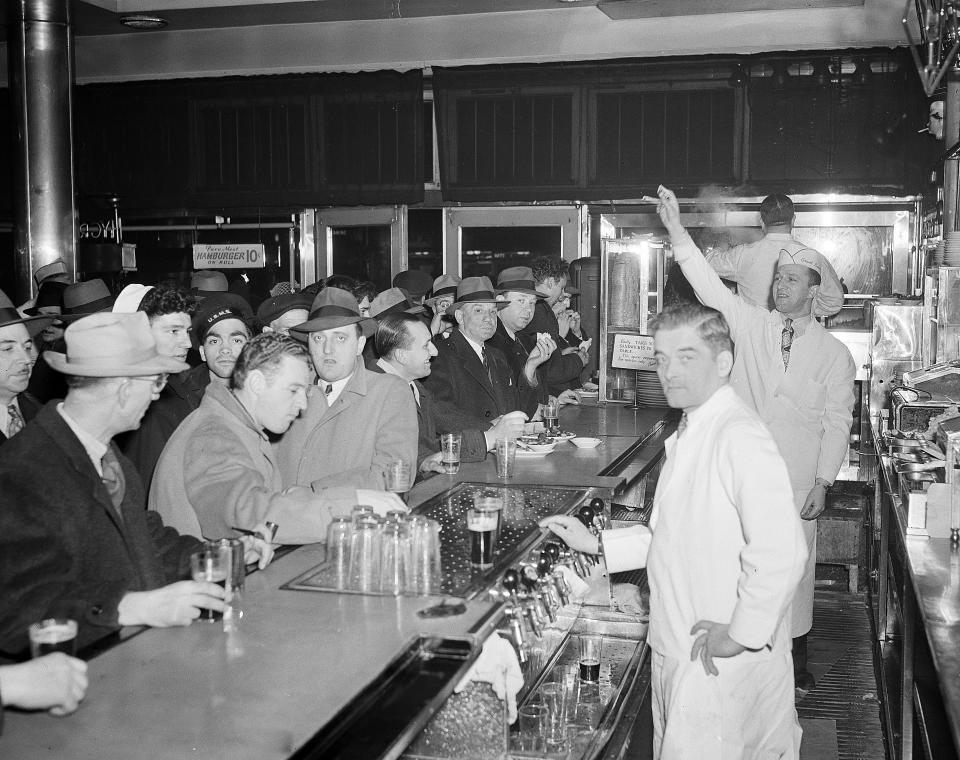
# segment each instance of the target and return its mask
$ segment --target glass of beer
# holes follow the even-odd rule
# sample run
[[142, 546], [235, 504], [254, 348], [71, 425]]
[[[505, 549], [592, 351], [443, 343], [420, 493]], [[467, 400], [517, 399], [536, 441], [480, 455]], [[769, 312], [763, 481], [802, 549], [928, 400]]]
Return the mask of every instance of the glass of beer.
[[440, 435], [441, 451], [441, 463], [444, 474], [454, 474], [458, 473], [460, 466], [460, 462], [462, 439], [461, 433], [444, 433]]
[[[204, 547], [191, 555], [191, 576], [194, 581], [217, 583], [226, 590], [226, 582], [230, 572], [232, 560], [232, 553], [229, 547], [220, 546], [218, 542], [208, 542]], [[201, 609], [200, 620], [210, 622], [222, 620], [223, 613], [212, 609]]]
[[581, 682], [594, 683], [599, 683], [600, 666], [602, 647], [602, 635], [582, 634], [579, 638], [579, 674]]
[[75, 620], [60, 618], [51, 618], [40, 621], [29, 626], [28, 631], [30, 641], [31, 655], [34, 659], [55, 652], [62, 652], [70, 656], [76, 656], [76, 638], [79, 626]]
[[542, 405], [542, 416], [547, 435], [550, 434], [553, 430], [558, 428], [559, 405], [557, 400], [553, 398]]
[[493, 567], [493, 557], [498, 529], [500, 509], [478, 509], [476, 506], [467, 510], [467, 525], [470, 536], [471, 548], [471, 564], [476, 567], [483, 568]]

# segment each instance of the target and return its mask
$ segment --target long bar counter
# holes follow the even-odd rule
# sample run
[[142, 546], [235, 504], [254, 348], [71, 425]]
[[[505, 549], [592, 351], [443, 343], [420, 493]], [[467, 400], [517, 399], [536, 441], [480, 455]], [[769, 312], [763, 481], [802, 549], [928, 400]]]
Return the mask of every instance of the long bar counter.
[[878, 450], [878, 491], [881, 525], [877, 604], [881, 683], [885, 694], [884, 704], [893, 759], [908, 760], [916, 755], [931, 758], [952, 758], [960, 754], [960, 550], [947, 538], [907, 535], [907, 519], [892, 461], [883, 449], [882, 437], [873, 431]]
[[[284, 758], [308, 745], [321, 729], [340, 719], [343, 708], [379, 679], [387, 667], [419, 638], [465, 641], [472, 651], [460, 670], [465, 671], [494, 627], [500, 605], [478, 597], [467, 604], [465, 613], [454, 617], [422, 618], [416, 612], [437, 603], [438, 598], [386, 597], [279, 590], [282, 585], [324, 560], [322, 545], [302, 546], [247, 579], [242, 617], [229, 633], [220, 624], [195, 623], [187, 628], [145, 630], [100, 654], [90, 664], [90, 687], [78, 712], [65, 718], [7, 710], [0, 748], [5, 758], [49, 757], [76, 760], [146, 756], [161, 758], [203, 757]], [[662, 455], [662, 441], [673, 428], [674, 415], [663, 409], [630, 410], [613, 404], [562, 408], [561, 428], [604, 439], [599, 448], [585, 451], [563, 442], [549, 456], [518, 459], [516, 477], [507, 482], [497, 479], [492, 454], [483, 462], [463, 465], [457, 476], [438, 475], [415, 486], [408, 499], [415, 506], [461, 482], [583, 487], [613, 497], [631, 482], [626, 472], [644, 472]], [[418, 724], [398, 730], [385, 756], [396, 757], [440, 704], [427, 704]], [[460, 677], [459, 670], [445, 687], [448, 695]]]

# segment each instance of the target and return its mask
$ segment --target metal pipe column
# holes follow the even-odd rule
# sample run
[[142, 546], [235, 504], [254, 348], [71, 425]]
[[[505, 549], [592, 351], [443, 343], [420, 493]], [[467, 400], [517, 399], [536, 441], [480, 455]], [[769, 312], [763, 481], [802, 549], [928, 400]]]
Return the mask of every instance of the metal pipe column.
[[10, 92], [13, 112], [16, 171], [14, 193], [14, 222], [16, 297], [18, 303], [32, 297], [36, 287], [32, 275], [37, 268], [62, 257], [71, 275], [76, 274], [76, 248], [71, 106], [72, 52], [69, 0], [8, 0]]
[[[948, 147], [956, 144], [960, 138], [960, 75], [953, 66], [944, 77], [946, 84], [946, 95], [944, 103], [944, 145]], [[943, 233], [957, 229], [958, 215], [958, 192], [960, 192], [960, 162], [956, 159], [948, 159], [944, 164], [943, 187]]]

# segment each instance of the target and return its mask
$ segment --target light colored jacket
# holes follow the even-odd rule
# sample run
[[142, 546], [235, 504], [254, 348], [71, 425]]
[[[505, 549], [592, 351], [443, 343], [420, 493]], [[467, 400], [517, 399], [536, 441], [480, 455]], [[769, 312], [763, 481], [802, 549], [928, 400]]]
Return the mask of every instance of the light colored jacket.
[[854, 403], [855, 365], [848, 349], [813, 319], [794, 337], [788, 367], [784, 369], [781, 348], [783, 324], [780, 313], [754, 306], [728, 291], [688, 235], [684, 233], [683, 240], [673, 242], [674, 254], [684, 274], [703, 303], [720, 311], [729, 323], [736, 348], [731, 384], [742, 398], [752, 406], [767, 425], [788, 467], [793, 488], [798, 491], [811, 489], [818, 477], [832, 484], [846, 457]]
[[690, 631], [700, 619], [729, 624], [731, 638], [755, 652], [743, 653], [746, 658], [765, 658], [791, 651], [789, 628], [783, 624], [808, 556], [784, 461], [765, 427], [730, 386], [724, 386], [688, 416], [688, 424], [682, 436], [672, 435], [665, 444], [666, 458], [656, 491], [649, 532], [642, 526], [603, 532], [603, 546], [609, 571], [614, 572], [646, 565], [650, 586], [650, 646], [664, 656], [688, 662], [695, 638]]
[[309, 390], [307, 408], [275, 446], [283, 482], [286, 486], [297, 485], [312, 486], [315, 491], [338, 486], [382, 490], [386, 487], [386, 468], [393, 459], [400, 458], [407, 462], [414, 474], [417, 467], [418, 425], [415, 401], [407, 383], [396, 376], [371, 372], [358, 357], [355, 372], [330, 407], [322, 390], [315, 385]]
[[161, 514], [165, 523], [187, 534], [214, 539], [234, 535], [233, 526], [250, 529], [268, 519], [280, 525], [276, 540], [282, 543], [309, 543], [324, 540], [332, 516], [349, 513], [356, 500], [355, 488], [331, 489], [319, 495], [307, 488], [284, 490], [274, 454], [266, 437], [237, 399], [224, 385], [211, 382], [198, 409], [191, 413], [172, 435], [161, 455], [151, 487], [149, 500], [151, 507]]

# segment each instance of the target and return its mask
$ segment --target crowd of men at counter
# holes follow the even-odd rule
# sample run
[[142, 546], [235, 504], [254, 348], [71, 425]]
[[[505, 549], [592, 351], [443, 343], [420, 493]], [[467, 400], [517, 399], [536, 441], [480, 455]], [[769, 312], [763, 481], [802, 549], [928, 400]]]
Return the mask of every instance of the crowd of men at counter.
[[[217, 272], [197, 272], [193, 291], [130, 284], [114, 299], [101, 280], [69, 284], [65, 268], [55, 263], [37, 271], [38, 298], [18, 311], [3, 295], [0, 306], [0, 652], [14, 662], [24, 654], [28, 624], [55, 616], [77, 620], [81, 648], [127, 625], [186, 626], [206, 609], [224, 610], [223, 588], [188, 579], [188, 557], [201, 540], [243, 533], [247, 559], [265, 565], [272, 556], [266, 522], [278, 524], [277, 543], [321, 542], [331, 519], [360, 503], [382, 513], [405, 506], [386, 486], [386, 468], [399, 458], [425, 478], [440, 470], [438, 433], [461, 432], [463, 461], [482, 461], [498, 439], [537, 430], [540, 405], [550, 397], [576, 404], [591, 347], [570, 307], [567, 266], [559, 259], [537, 258], [530, 267], [510, 267], [490, 279], [402, 272], [385, 292], [337, 275], [311, 291], [275, 293], [254, 311]], [[751, 248], [727, 253], [716, 269], [740, 284], [741, 296], [729, 292], [680, 225], [675, 196], [661, 188], [660, 212], [684, 274], [702, 303], [671, 306], [654, 325], [659, 371], [669, 405], [685, 410], [679, 433], [669, 441], [663, 481], [670, 481], [671, 463], [685, 472], [673, 489], [693, 489], [708, 512], [718, 499], [733, 504], [736, 526], [707, 521], [693, 570], [661, 558], [658, 576], [672, 576], [670, 611], [696, 638], [706, 673], [717, 672], [711, 660], [763, 649], [789, 663], [792, 637], [793, 671], [751, 660], [766, 676], [739, 680], [776, 686], [743, 703], [747, 712], [770, 701], [775, 729], [799, 746], [795, 715], [785, 717], [784, 696], [805, 673], [805, 636], [811, 625], [815, 521], [845, 453], [853, 403], [853, 364], [848, 352], [813, 318], [836, 312], [843, 301], [839, 281], [826, 258], [789, 237], [793, 205], [783, 196], [771, 196], [761, 208], [766, 236]], [[57, 654], [0, 667], [0, 697], [6, 705], [64, 713], [74, 710], [86, 691], [86, 663]], [[662, 611], [651, 553], [651, 636], [660, 654], [659, 715], [686, 711], [693, 697], [663, 685], [678, 678], [674, 640], [655, 633]], [[741, 440], [712, 432], [715, 421], [702, 410], [736, 400], [733, 430], [745, 430], [751, 454], [773, 462], [756, 470]], [[608, 562], [625, 545], [637, 565], [654, 538], [609, 535]], [[587, 552], [599, 548], [563, 519], [544, 524]], [[687, 426], [702, 428], [684, 466], [672, 461]], [[698, 571], [727, 586], [707, 601], [703, 579], [681, 583], [678, 577]], [[666, 730], [662, 719], [655, 738], [657, 751], [683, 739]], [[759, 519], [753, 509], [758, 500], [789, 505], [787, 520], [773, 506]], [[733, 534], [738, 540], [714, 553], [705, 547]], [[685, 541], [673, 530], [661, 543]]]

